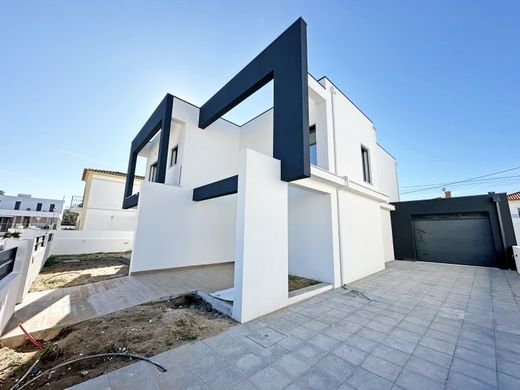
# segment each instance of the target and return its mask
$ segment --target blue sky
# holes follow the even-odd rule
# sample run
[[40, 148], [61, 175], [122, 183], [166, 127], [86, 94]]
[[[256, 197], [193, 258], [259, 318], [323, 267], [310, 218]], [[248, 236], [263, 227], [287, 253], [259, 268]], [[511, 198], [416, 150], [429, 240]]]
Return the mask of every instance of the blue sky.
[[[424, 188], [410, 186], [446, 183], [520, 167], [520, 2], [514, 1], [401, 1], [267, 1], [257, 2], [235, 1], [48, 1], [2, 2], [0, 7], [0, 189], [10, 194], [21, 193], [60, 198], [82, 193], [81, 173], [84, 167], [126, 171], [130, 141], [167, 91], [200, 106], [300, 15], [308, 22], [309, 72], [317, 77], [327, 76], [374, 121], [380, 143], [398, 159], [399, 182], [403, 192]], [[492, 177], [493, 181], [479, 179], [470, 183], [449, 185], [455, 196], [492, 191], [520, 191], [520, 169], [514, 169]], [[272, 97], [267, 87], [231, 113], [229, 119], [243, 122], [271, 105]], [[404, 194], [403, 199], [440, 196], [440, 189]]]

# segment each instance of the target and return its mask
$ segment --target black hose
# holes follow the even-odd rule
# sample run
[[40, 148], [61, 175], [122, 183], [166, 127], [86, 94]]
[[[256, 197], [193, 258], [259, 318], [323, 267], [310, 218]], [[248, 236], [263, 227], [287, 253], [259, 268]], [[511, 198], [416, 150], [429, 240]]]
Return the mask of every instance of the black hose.
[[155, 362], [148, 358], [141, 356], [128, 353], [103, 353], [105, 354], [100, 354], [84, 356], [62, 363], [39, 374], [38, 375], [19, 387], [18, 386], [18, 390], [20, 390], [33, 383], [43, 376], [50, 372], [58, 369], [73, 363], [84, 360], [108, 356], [129, 357], [145, 361], [155, 366], [162, 374], [168, 370], [158, 363]]

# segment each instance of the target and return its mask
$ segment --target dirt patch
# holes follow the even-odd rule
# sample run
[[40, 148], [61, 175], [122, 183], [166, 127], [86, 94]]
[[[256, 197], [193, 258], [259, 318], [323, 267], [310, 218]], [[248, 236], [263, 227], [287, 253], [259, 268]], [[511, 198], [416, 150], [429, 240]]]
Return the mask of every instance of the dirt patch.
[[291, 275], [290, 274], [288, 278], [289, 286], [289, 291], [292, 291], [300, 289], [314, 285], [318, 284], [321, 282], [314, 280], [305, 278]]
[[[218, 334], [235, 324], [233, 320], [212, 310], [211, 306], [194, 295], [186, 295], [173, 300], [141, 305], [122, 311], [80, 323], [63, 329], [59, 335], [51, 341], [52, 346], [38, 364], [38, 369], [44, 371], [66, 361], [80, 357], [95, 354], [117, 352], [127, 352], [150, 357], [167, 350]], [[57, 370], [49, 375], [26, 388], [62, 389], [98, 376], [134, 362], [128, 358], [95, 358], [97, 359], [78, 362]], [[37, 358], [37, 350], [30, 343], [13, 349], [4, 347], [0, 349], [0, 389], [9, 388], [22, 376]]]
[[42, 291], [52, 289], [77, 286], [120, 277], [128, 275], [130, 259], [130, 252], [125, 252], [121, 253], [101, 253], [77, 255], [51, 256], [46, 262], [40, 273], [35, 279], [29, 291], [29, 292]]

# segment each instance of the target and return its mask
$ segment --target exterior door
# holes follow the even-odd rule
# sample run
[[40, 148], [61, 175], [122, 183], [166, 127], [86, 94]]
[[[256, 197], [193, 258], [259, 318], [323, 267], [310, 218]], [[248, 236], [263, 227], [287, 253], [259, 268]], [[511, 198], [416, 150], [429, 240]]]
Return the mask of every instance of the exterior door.
[[437, 262], [496, 267], [496, 252], [488, 213], [458, 213], [456, 214], [444, 214], [421, 216], [413, 216], [413, 222], [416, 256], [417, 260], [422, 261]]

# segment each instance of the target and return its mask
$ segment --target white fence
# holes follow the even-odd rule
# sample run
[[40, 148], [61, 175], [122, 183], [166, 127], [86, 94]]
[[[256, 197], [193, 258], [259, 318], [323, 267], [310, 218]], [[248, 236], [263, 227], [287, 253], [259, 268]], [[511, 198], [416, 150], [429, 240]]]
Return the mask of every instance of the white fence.
[[23, 235], [21, 239], [8, 239], [4, 240], [5, 249], [17, 248], [16, 256], [12, 272], [0, 280], [0, 332], [2, 331], [14, 312], [15, 305], [21, 302], [36, 277], [39, 273], [48, 255], [49, 243], [52, 242], [53, 234], [40, 232], [32, 232]]
[[59, 255], [82, 254], [102, 252], [123, 252], [132, 250], [134, 232], [128, 231], [83, 231], [54, 231], [54, 238], [50, 250], [50, 255]]

